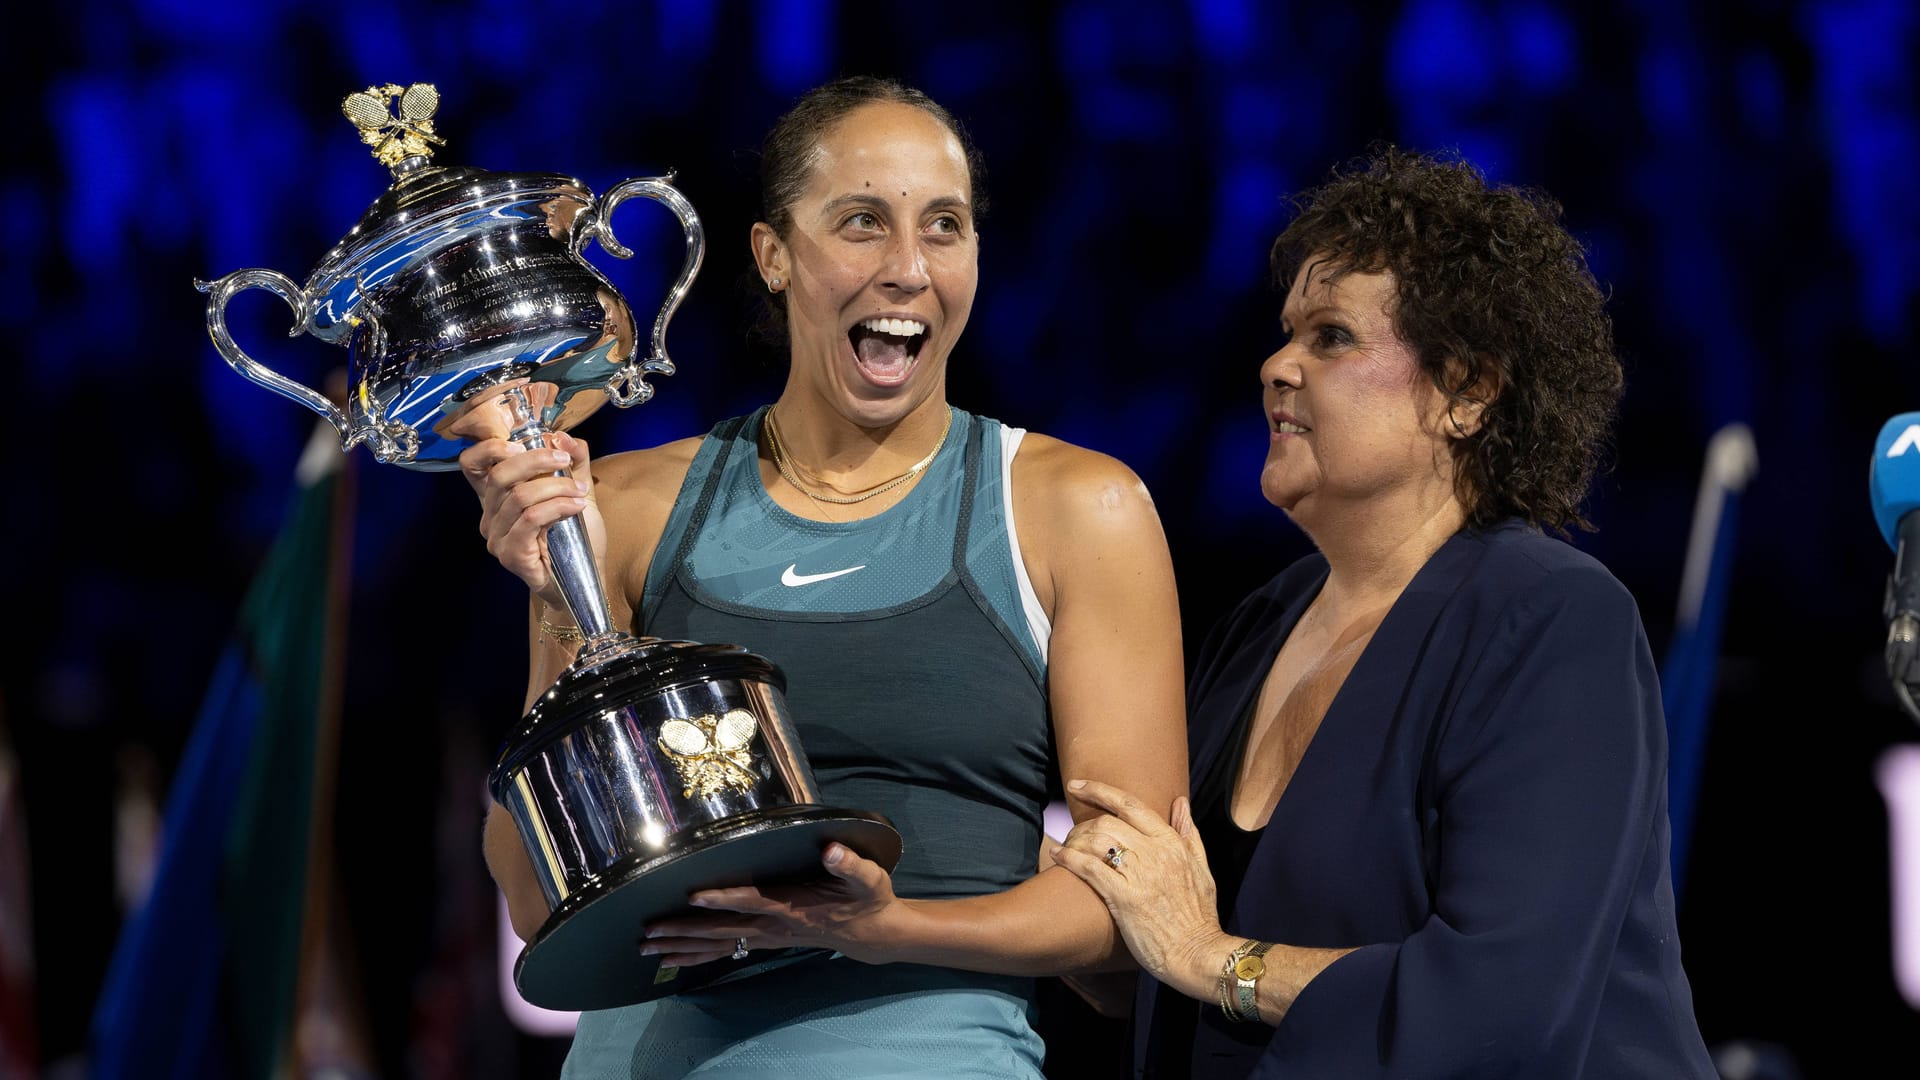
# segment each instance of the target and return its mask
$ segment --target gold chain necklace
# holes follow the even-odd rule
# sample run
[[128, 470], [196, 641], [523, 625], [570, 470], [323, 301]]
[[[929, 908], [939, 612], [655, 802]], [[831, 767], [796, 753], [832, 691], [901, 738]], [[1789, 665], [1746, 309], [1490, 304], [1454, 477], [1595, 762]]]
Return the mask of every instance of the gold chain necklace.
[[769, 408], [766, 414], [765, 425], [770, 453], [779, 473], [790, 485], [813, 501], [844, 505], [860, 503], [884, 493], [912, 479], [930, 465], [942, 448], [951, 428], [952, 410], [948, 409], [941, 434], [930, 452], [903, 473], [860, 494], [852, 496], [819, 495], [802, 485], [794, 471], [777, 430], [773, 409]]

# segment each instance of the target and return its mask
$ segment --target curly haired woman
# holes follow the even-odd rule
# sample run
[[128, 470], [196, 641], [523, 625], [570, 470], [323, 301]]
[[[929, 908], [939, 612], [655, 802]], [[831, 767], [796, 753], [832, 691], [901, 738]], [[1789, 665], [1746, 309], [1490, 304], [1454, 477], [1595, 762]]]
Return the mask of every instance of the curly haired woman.
[[1387, 149], [1310, 193], [1272, 253], [1288, 341], [1261, 365], [1268, 444], [1261, 489], [1317, 547], [1241, 603], [1206, 641], [1188, 688], [1192, 800], [1176, 799], [1170, 827], [1149, 800], [1091, 780], [1072, 789], [1107, 815], [1082, 822], [1053, 856], [1101, 893], [1140, 966], [1136, 1055], [1141, 1076], [1477, 1077], [1714, 1077], [1698, 1028], [1678, 944], [1669, 870], [1665, 732], [1655, 669], [1633, 597], [1599, 562], [1543, 531], [1589, 526], [1580, 509], [1623, 384], [1602, 294], [1551, 198], [1489, 183], [1468, 163]]

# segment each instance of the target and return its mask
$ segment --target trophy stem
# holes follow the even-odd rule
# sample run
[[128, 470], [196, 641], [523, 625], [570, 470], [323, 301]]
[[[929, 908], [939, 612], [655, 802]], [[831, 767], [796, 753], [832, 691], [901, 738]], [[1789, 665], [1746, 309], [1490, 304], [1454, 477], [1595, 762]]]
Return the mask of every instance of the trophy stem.
[[[566, 607], [585, 636], [581, 655], [585, 655], [623, 638], [614, 631], [603, 585], [582, 516], [577, 515], [549, 526], [546, 538], [551, 571], [561, 591]], [[532, 408], [522, 385], [505, 390], [515, 424], [508, 438], [530, 449], [545, 448], [548, 428]], [[569, 475], [568, 470], [560, 470], [556, 475]]]

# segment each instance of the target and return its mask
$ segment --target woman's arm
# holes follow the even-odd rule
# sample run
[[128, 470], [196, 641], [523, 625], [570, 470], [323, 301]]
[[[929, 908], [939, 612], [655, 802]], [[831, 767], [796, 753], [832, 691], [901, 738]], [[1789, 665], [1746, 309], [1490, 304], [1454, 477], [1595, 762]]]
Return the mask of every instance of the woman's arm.
[[[1224, 969], [1236, 950], [1250, 939], [1229, 935], [1220, 927], [1214, 882], [1187, 798], [1176, 799], [1171, 824], [1165, 823], [1130, 794], [1097, 782], [1073, 781], [1069, 788], [1106, 813], [1080, 823], [1051, 857], [1087, 882], [1106, 901], [1133, 957], [1161, 983], [1188, 997], [1207, 1002], [1219, 1002]], [[1270, 943], [1260, 958], [1265, 968], [1254, 983], [1252, 1009], [1244, 1009], [1237, 993], [1232, 997], [1237, 1015], [1277, 1025], [1304, 988], [1330, 964], [1353, 950], [1349, 948], [1312, 948]]]
[[[499, 437], [481, 442], [461, 453], [462, 470], [481, 502], [480, 530], [492, 555], [529, 586], [529, 678], [522, 709], [524, 713], [573, 661], [580, 645], [551, 574], [544, 541], [545, 530], [557, 521], [583, 514], [602, 574], [612, 626], [631, 627], [639, 607], [646, 570], [699, 440], [689, 439], [645, 451], [613, 455], [601, 462], [596, 476], [586, 441], [556, 432], [545, 450], [529, 450]], [[505, 808], [494, 802], [489, 810], [482, 837], [485, 862], [507, 901], [510, 920], [516, 933], [527, 941], [550, 914], [518, 832]], [[554, 476], [558, 469], [569, 469], [570, 476]], [[549, 633], [542, 621], [560, 630]]]
[[[1132, 789], [1163, 817], [1186, 786], [1183, 662], [1172, 565], [1162, 528], [1147, 491], [1130, 470], [1108, 457], [1041, 436], [1028, 436], [1013, 464], [1015, 516], [1023, 557], [1053, 628], [1049, 646], [1048, 689], [1062, 777], [1093, 777]], [[829, 889], [719, 890], [697, 896], [696, 903], [742, 914], [661, 921], [647, 947], [668, 963], [691, 964], [728, 955], [739, 936], [753, 948], [805, 945], [832, 948], [862, 960], [916, 962], [978, 971], [1036, 975], [1093, 970], [1126, 961], [1106, 907], [1095, 893], [1065, 869], [1053, 867], [1002, 893], [962, 899], [922, 900], [896, 898], [880, 868], [848, 852], [827, 867], [837, 880]], [[1069, 805], [1077, 819], [1096, 812], [1069, 793]]]
[[[1187, 785], [1182, 641], [1172, 563], [1161, 524], [1146, 487], [1119, 461], [1045, 436], [1028, 435], [1013, 462], [1014, 509], [1021, 549], [1037, 594], [1053, 625], [1048, 657], [1048, 687], [1061, 779], [1089, 777], [1132, 790], [1164, 820]], [[1114, 961], [1120, 939], [1100, 898], [1071, 874], [1056, 866], [1005, 893], [963, 900], [909, 903], [924, 924], [906, 930], [907, 941], [921, 943], [901, 958], [967, 968], [969, 956], [1028, 961], [1022, 973], [1040, 974], [1099, 969]], [[1101, 812], [1068, 790], [1067, 802], [1076, 822]]]

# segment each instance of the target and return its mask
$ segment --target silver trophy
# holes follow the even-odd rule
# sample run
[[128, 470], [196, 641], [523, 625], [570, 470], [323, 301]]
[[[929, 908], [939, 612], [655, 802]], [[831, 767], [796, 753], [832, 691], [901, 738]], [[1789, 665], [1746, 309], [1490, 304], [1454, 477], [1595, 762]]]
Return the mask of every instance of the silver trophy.
[[[235, 371], [329, 419], [347, 449], [364, 442], [379, 461], [422, 471], [455, 470], [461, 450], [495, 435], [540, 448], [549, 432], [571, 429], [608, 399], [625, 408], [650, 399], [649, 374], [673, 374], [663, 334], [701, 264], [705, 244], [698, 216], [668, 176], [626, 180], [597, 199], [578, 179], [552, 174], [496, 172], [431, 164], [438, 92], [429, 84], [376, 86], [346, 97], [342, 108], [394, 180], [301, 286], [279, 272], [252, 267], [196, 286], [208, 295], [207, 322], [214, 345]], [[553, 1009], [603, 1008], [662, 997], [731, 974], [741, 961], [670, 969], [637, 948], [646, 921], [684, 908], [687, 894], [703, 888], [817, 878], [824, 844], [836, 840], [891, 869], [901, 854], [900, 835], [881, 814], [824, 806], [784, 702], [785, 678], [772, 662], [736, 646], [637, 637], [614, 629], [585, 527], [577, 516], [550, 528], [547, 540], [554, 576], [585, 639], [576, 660], [515, 727], [489, 777], [490, 790], [515, 821], [550, 910], [549, 917], [516, 962], [515, 982], [528, 1001]], [[608, 224], [614, 209], [636, 195], [666, 205], [685, 228], [686, 260], [653, 324], [650, 351], [640, 359], [630, 308], [582, 252], [593, 239], [618, 258], [630, 257]], [[347, 408], [248, 357], [228, 331], [224, 309], [234, 295], [265, 288], [294, 308], [294, 329], [349, 349]]]

